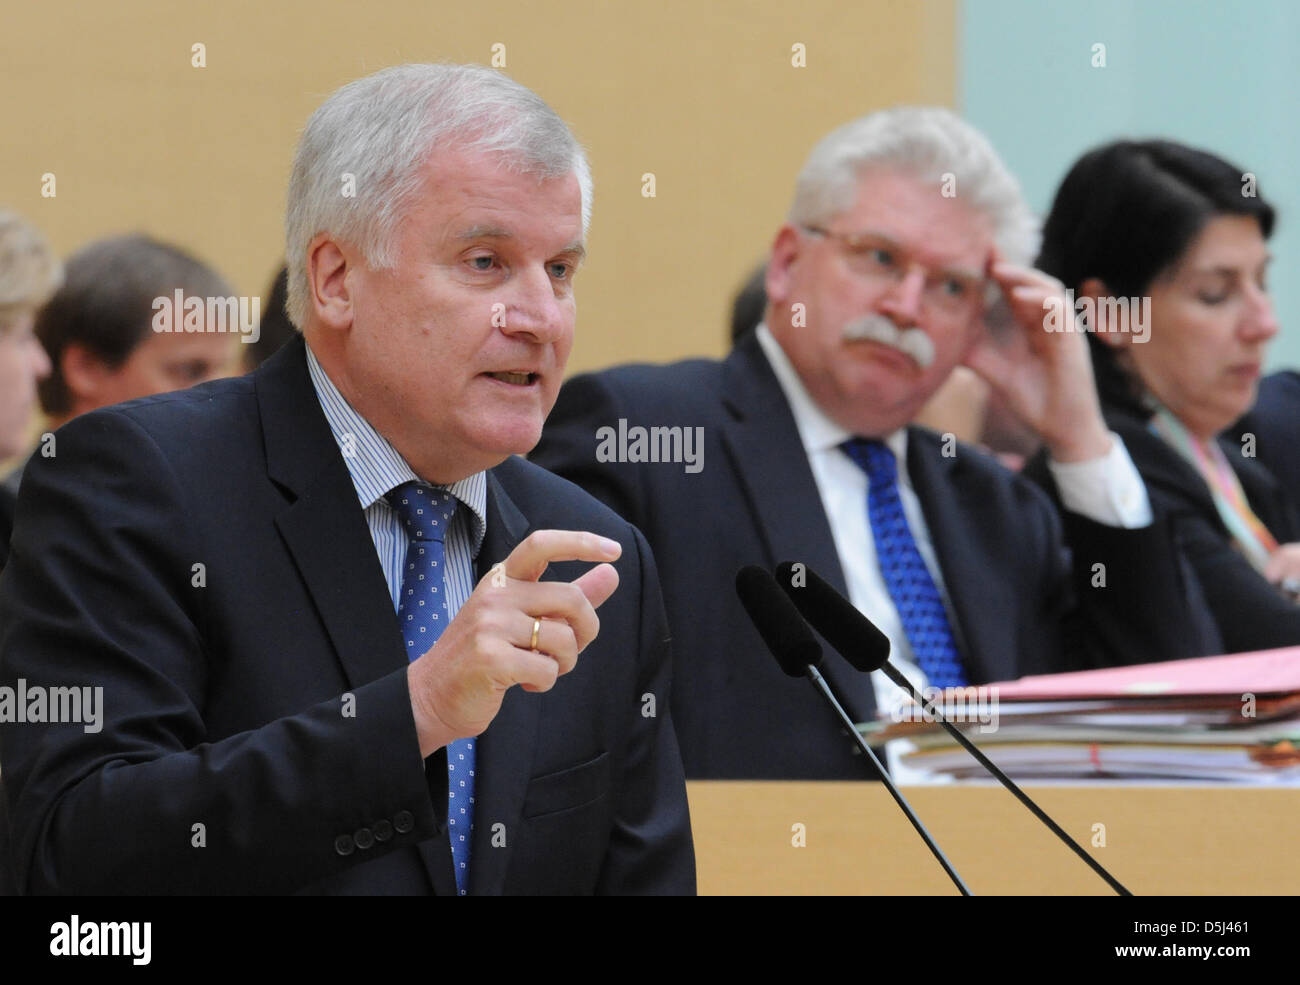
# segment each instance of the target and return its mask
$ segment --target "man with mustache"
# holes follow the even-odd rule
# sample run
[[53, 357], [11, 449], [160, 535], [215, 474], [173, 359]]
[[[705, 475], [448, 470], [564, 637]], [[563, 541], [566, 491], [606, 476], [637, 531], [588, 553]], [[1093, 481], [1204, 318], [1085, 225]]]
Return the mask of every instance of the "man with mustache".
[[[770, 250], [764, 324], [740, 340], [727, 360], [622, 367], [573, 379], [564, 388], [531, 459], [579, 483], [645, 531], [659, 563], [676, 658], [673, 709], [688, 777], [841, 779], [864, 777], [866, 767], [810, 688], [784, 678], [748, 621], [731, 587], [737, 569], [748, 563], [804, 562], [834, 584], [891, 638], [894, 661], [915, 679], [939, 686], [986, 683], [1031, 673], [1183, 657], [1215, 650], [1215, 632], [1184, 593], [1180, 559], [1123, 446], [1102, 422], [1083, 335], [1044, 330], [1045, 309], [1062, 294], [1054, 280], [1021, 266], [1033, 252], [1036, 231], [1015, 183], [985, 138], [944, 109], [897, 109], [868, 116], [834, 131], [815, 147], [798, 179], [794, 203]], [[1060, 516], [1037, 487], [953, 438], [911, 425], [919, 409], [962, 363], [984, 376], [1047, 446], [1066, 511]], [[629, 428], [704, 427], [703, 469], [692, 474], [656, 455], [601, 462], [595, 432], [623, 420]], [[896, 703], [901, 693], [878, 673], [873, 681], [830, 653], [824, 672], [859, 722]]]

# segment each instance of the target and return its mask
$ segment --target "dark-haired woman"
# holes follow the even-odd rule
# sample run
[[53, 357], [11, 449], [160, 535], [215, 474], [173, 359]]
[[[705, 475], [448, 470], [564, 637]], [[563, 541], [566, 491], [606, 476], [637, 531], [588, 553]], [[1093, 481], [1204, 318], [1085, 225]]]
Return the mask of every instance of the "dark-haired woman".
[[1146, 483], [1154, 509], [1166, 518], [1189, 566], [1188, 591], [1199, 596], [1218, 624], [1225, 653], [1300, 644], [1300, 509], [1270, 473], [1224, 433], [1254, 402], [1267, 346], [1279, 329], [1265, 283], [1275, 211], [1256, 193], [1253, 176], [1209, 153], [1166, 141], [1122, 141], [1093, 150], [1078, 161], [1063, 181], [1045, 225], [1038, 267], [1060, 279], [1080, 299], [1100, 300], [1088, 330], [1098, 388], [1109, 425], [1121, 436]]

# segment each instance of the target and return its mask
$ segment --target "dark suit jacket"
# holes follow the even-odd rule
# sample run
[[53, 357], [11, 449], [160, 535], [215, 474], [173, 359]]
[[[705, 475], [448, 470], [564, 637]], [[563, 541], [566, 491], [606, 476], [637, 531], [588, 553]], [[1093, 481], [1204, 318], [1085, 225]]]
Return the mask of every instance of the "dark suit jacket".
[[[16, 891], [16, 877], [13, 871], [11, 849], [11, 838], [6, 799], [3, 790], [3, 776], [0, 772], [0, 896], [13, 895]], [[2, 573], [8, 556], [8, 546], [11, 533], [14, 501], [13, 497], [4, 484], [0, 484], [0, 573]]]
[[[695, 360], [664, 367], [628, 366], [568, 381], [530, 459], [571, 479], [605, 501], [646, 533], [660, 565], [675, 654], [674, 715], [688, 777], [837, 779], [871, 774], [809, 685], [784, 677], [737, 600], [733, 586], [737, 569], [753, 562], [770, 568], [782, 560], [804, 561], [844, 592], [845, 581], [825, 513], [787, 401], [756, 337], [750, 335], [723, 361]], [[1061, 522], [1043, 491], [968, 446], [945, 458], [940, 436], [916, 427], [909, 429], [908, 469], [924, 513], [957, 618], [956, 632], [973, 683], [1101, 663], [1184, 657], [1198, 645], [1197, 627], [1182, 616], [1181, 577], [1164, 530], [1118, 531], [1067, 513], [1063, 529], [1081, 552], [1072, 566]], [[630, 425], [704, 427], [703, 471], [688, 475], [681, 464], [602, 463], [596, 457], [598, 427], [617, 427], [621, 417]], [[828, 649], [826, 675], [858, 722], [872, 717], [875, 705], [869, 680]], [[1106, 563], [1108, 589], [1090, 588], [1094, 562]]]
[[0, 486], [0, 571], [2, 571], [7, 561], [9, 544], [12, 528], [15, 498], [6, 487]]
[[[1197, 604], [1213, 615], [1222, 639], [1219, 652], [1241, 652], [1300, 644], [1300, 606], [1281, 596], [1232, 545], [1231, 538], [1214, 505], [1209, 488], [1196, 470], [1169, 444], [1148, 429], [1146, 420], [1131, 411], [1111, 406], [1105, 410], [1108, 423], [1123, 438], [1146, 483], [1154, 507], [1173, 532], [1180, 550], [1195, 571], [1190, 589]], [[1242, 456], [1242, 445], [1229, 436], [1220, 443], [1256, 515], [1280, 543], [1300, 541], [1300, 513], [1281, 482], [1257, 461]]]
[[[344, 463], [310, 384], [302, 341], [295, 340], [254, 374], [95, 412], [60, 429], [57, 458], [33, 460], [24, 478], [10, 563], [0, 583], [0, 683], [103, 685], [103, 732], [87, 735], [81, 726], [8, 725], [0, 731], [20, 882], [28, 892], [455, 893], [446, 815], [445, 751], [421, 761], [410, 705], [405, 647], [376, 552]], [[694, 864], [681, 762], [669, 714], [668, 635], [652, 556], [641, 535], [578, 489], [515, 457], [488, 474], [487, 532], [475, 566], [480, 577], [536, 527], [587, 529], [621, 541], [620, 588], [600, 610], [601, 634], [551, 692], [535, 695], [513, 687], [480, 742], [470, 893], [693, 893]], [[555, 564], [546, 577], [572, 580], [585, 565]], [[343, 713], [344, 695], [354, 697], [354, 715]]]
[[1300, 504], [1300, 372], [1282, 371], [1262, 379], [1254, 408], [1232, 429], [1235, 440], [1234, 452], [1239, 456], [1243, 447], [1240, 438], [1247, 433], [1254, 434], [1257, 460], [1269, 469], [1281, 483], [1293, 503]]

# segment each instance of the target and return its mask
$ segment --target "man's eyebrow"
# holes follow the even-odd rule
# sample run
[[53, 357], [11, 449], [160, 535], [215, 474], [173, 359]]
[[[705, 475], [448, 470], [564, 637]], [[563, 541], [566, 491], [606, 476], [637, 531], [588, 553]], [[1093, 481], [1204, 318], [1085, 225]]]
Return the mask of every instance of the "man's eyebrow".
[[858, 241], [866, 239], [878, 241], [881, 245], [896, 249], [903, 250], [903, 244], [895, 238], [885, 233], [872, 229], [861, 229], [847, 233], [847, 239]]
[[459, 233], [456, 237], [461, 240], [470, 240], [486, 238], [510, 238], [513, 234], [502, 227], [479, 224], [471, 227]]
[[[506, 239], [513, 238], [514, 234], [503, 227], [487, 225], [476, 225], [457, 234], [457, 239], [463, 241], [471, 241], [481, 239]], [[581, 240], [575, 240], [558, 251], [556, 255], [571, 255], [579, 263], [585, 260], [586, 254], [585, 246]]]
[[586, 254], [586, 250], [581, 240], [577, 240], [563, 248], [557, 255], [571, 255], [575, 260], [579, 264], [585, 260]]
[[[903, 252], [909, 252], [906, 246], [894, 237], [882, 232], [868, 229], [859, 232], [850, 234], [851, 238], [858, 240], [867, 239], [876, 240], [880, 245]], [[933, 269], [942, 276], [954, 276], [972, 280], [978, 280], [983, 279], [987, 276], [985, 271], [979, 270], [961, 265], [935, 267]]]

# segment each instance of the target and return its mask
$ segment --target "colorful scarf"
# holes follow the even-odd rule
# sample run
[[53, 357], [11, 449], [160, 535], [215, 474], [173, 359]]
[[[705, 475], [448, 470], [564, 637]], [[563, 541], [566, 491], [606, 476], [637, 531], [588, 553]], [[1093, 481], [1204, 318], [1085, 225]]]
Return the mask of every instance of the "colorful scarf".
[[1193, 436], [1182, 423], [1164, 407], [1158, 407], [1149, 428], [1174, 448], [1196, 469], [1208, 486], [1218, 513], [1229, 532], [1235, 545], [1257, 570], [1262, 573], [1270, 556], [1278, 549], [1277, 541], [1251, 509], [1238, 479], [1217, 441], [1202, 442]]

